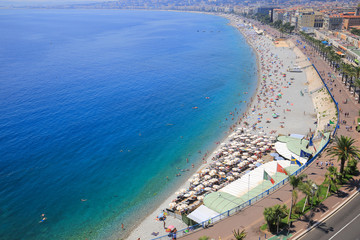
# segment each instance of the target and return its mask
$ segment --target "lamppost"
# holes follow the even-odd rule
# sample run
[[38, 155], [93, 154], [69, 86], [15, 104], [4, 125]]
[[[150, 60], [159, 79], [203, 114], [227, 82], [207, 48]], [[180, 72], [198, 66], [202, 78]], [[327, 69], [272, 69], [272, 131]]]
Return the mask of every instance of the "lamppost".
[[312, 197], [311, 206], [310, 217], [308, 226], [309, 228], [311, 224], [311, 220], [313, 212], [313, 208], [314, 196], [318, 188], [318, 187], [314, 182], [312, 185], [311, 191]]

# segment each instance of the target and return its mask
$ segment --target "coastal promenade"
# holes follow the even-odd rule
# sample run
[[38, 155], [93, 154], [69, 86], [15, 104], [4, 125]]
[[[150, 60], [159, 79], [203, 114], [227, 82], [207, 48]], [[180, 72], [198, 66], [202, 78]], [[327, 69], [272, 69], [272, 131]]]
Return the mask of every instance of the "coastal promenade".
[[[248, 232], [247, 239], [263, 239], [272, 237], [269, 233], [265, 237], [265, 233], [260, 231], [260, 226], [265, 223], [263, 214], [264, 207], [268, 207], [277, 204], [286, 204], [289, 206], [291, 199], [291, 186], [288, 184], [269, 196], [251, 206], [234, 216], [227, 219], [204, 230], [192, 234], [181, 239], [197, 239], [202, 236], [206, 235], [216, 239], [233, 239], [232, 231], [238, 229], [244, 229]], [[302, 52], [306, 55], [315, 66], [327, 84], [334, 86], [332, 92], [339, 105], [340, 111], [340, 128], [336, 131], [338, 136], [343, 135], [358, 139], [360, 135], [354, 130], [356, 121], [352, 121], [358, 114], [360, 107], [350, 93], [344, 86], [341, 81], [341, 76], [333, 71], [329, 66], [314, 50], [307, 46], [306, 50], [302, 48]], [[356, 192], [360, 177], [356, 176], [352, 181], [341, 188], [338, 193], [331, 196], [323, 202], [320, 206], [316, 208], [312, 215], [308, 214], [293, 223], [293, 227], [289, 231], [289, 238], [297, 238], [304, 233], [310, 222], [311, 225], [317, 224], [323, 218], [331, 214], [332, 211], [342, 205], [346, 199]], [[316, 164], [311, 164], [304, 172], [311, 179], [320, 185], [323, 182], [326, 168], [316, 167]], [[339, 163], [324, 154], [316, 161], [332, 161], [336, 167]], [[277, 31], [266, 26], [267, 31], [274, 37], [279, 36]], [[303, 41], [297, 37], [292, 37], [291, 39], [295, 45], [298, 40]], [[345, 117], [343, 113], [349, 113], [349, 117]], [[349, 130], [346, 126], [352, 126], [352, 130]], [[259, 23], [257, 27], [264, 29]], [[300, 193], [299, 198], [304, 197]], [[280, 238], [273, 237], [272, 239], [280, 239]], [[346, 104], [344, 103], [347, 98], [348, 100]], [[347, 123], [342, 123], [344, 119]], [[360, 142], [355, 143], [359, 146]], [[318, 227], [322, 227], [321, 223]], [[281, 239], [285, 239], [283, 235]]]
[[[287, 184], [267, 197], [255, 203], [236, 214], [208, 227], [208, 228], [186, 234], [182, 239], [195, 240], [202, 236], [208, 236], [215, 239], [233, 239], [232, 230], [245, 229], [248, 234], [247, 239], [265, 239], [265, 233], [260, 231], [260, 226], [265, 223], [263, 215], [264, 207], [268, 207], [277, 204], [286, 204], [289, 206], [291, 199], [291, 187]], [[266, 133], [274, 130], [286, 135], [302, 129], [308, 132], [308, 129], [315, 120], [310, 115], [317, 115], [313, 112], [314, 106], [310, 103], [304, 104], [305, 98], [298, 97], [293, 100], [291, 97], [299, 96], [299, 90], [307, 87], [299, 85], [295, 86], [296, 80], [286, 94], [282, 97], [285, 102], [287, 98], [289, 102], [275, 104], [276, 111], [283, 111], [287, 107], [292, 108], [291, 112], [282, 112], [287, 119], [283, 123], [273, 121], [268, 125], [261, 123], [257, 127], [263, 125]], [[274, 44], [266, 45], [263, 44], [276, 36], [276, 31], [267, 27], [267, 34], [274, 34], [268, 38], [264, 37], [260, 38], [255, 35], [243, 33], [251, 45], [252, 42], [255, 49], [258, 43], [258, 57], [261, 58], [261, 54], [267, 55], [272, 54], [281, 57], [277, 60], [278, 68], [281, 64], [281, 70], [278, 72], [285, 72], [286, 66], [295, 64], [299, 57], [292, 59], [286, 59], [291, 53], [299, 38], [292, 38], [287, 47], [282, 47], [274, 48]], [[245, 116], [247, 121], [252, 125], [259, 119], [255, 117], [255, 113], [264, 113], [261, 119], [267, 119], [263, 104], [266, 102], [261, 100], [254, 101], [249, 106], [249, 110]], [[319, 184], [323, 182], [326, 169], [318, 167], [313, 163], [303, 171], [309, 176], [309, 178]], [[311, 66], [311, 62], [323, 76], [332, 71], [328, 66], [321, 58], [317, 59], [316, 53], [307, 64]], [[338, 196], [331, 196], [323, 203], [328, 209], [332, 209], [331, 204], [334, 202], [338, 202], [340, 198], [346, 196], [348, 191], [353, 191], [353, 187], [347, 186], [340, 191], [345, 193]], [[296, 221], [290, 231], [291, 236], [295, 235], [304, 230], [304, 225], [308, 224], [310, 218], [305, 216], [304, 220]], [[148, 235], [151, 231], [159, 232], [160, 237], [165, 234], [164, 230], [153, 228], [141, 224], [142, 230], [135, 233], [138, 236], [146, 231]], [[343, 112], [351, 112], [348, 109], [356, 105], [355, 100], [343, 107], [341, 101], [335, 98]], [[349, 131], [342, 125], [336, 134], [356, 136], [355, 130]], [[315, 161], [333, 161], [336, 167], [337, 162], [323, 154]], [[313, 54], [297, 47], [297, 51], [302, 51], [302, 58], [307, 58], [309, 54]], [[320, 219], [316, 210], [312, 219]], [[267, 62], [262, 58], [263, 63], [273, 67], [273, 63]], [[260, 65], [262, 71], [266, 70], [270, 72], [264, 65]], [[308, 119], [304, 123], [305, 116], [304, 107], [305, 107]], [[264, 73], [259, 73], [259, 81], [265, 80], [260, 77]], [[334, 74], [331, 74], [337, 79], [334, 81], [339, 81], [339, 77]], [[174, 221], [174, 225], [179, 229], [184, 229], [180, 227]], [[352, 110], [353, 117], [358, 110]], [[315, 71], [314, 77], [320, 79]], [[260, 24], [256, 27], [264, 29]], [[344, 115], [340, 115], [340, 120], [342, 120]], [[334, 108], [333, 104], [327, 108]], [[294, 105], [288, 106], [291, 101]], [[311, 95], [306, 96], [311, 100]], [[271, 235], [267, 233], [267, 239]], [[299, 198], [303, 197], [300, 192]], [[270, 129], [265, 129], [267, 125]], [[155, 224], [160, 226], [160, 222]], [[325, 81], [329, 80], [324, 77]]]

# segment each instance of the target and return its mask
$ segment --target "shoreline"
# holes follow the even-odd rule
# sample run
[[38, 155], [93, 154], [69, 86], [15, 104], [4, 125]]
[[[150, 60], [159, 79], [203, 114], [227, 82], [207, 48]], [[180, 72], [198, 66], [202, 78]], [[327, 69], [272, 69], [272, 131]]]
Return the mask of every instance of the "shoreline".
[[[261, 78], [264, 72], [261, 68], [260, 58], [261, 60], [259, 49], [255, 46], [256, 42], [248, 36], [246, 34], [246, 28], [237, 26], [237, 21], [241, 19], [236, 16], [236, 20], [234, 16], [226, 14], [212, 14], [221, 17], [225, 18], [230, 21], [228, 24], [233, 27], [237, 29], [244, 38], [255, 54], [256, 59], [257, 73], [257, 84], [255, 90], [248, 103], [246, 108], [243, 112], [239, 117], [234, 128], [227, 133], [225, 137], [219, 142], [224, 143], [228, 143], [230, 140], [229, 136], [239, 127], [246, 121], [250, 118], [249, 122], [250, 121], [255, 119], [251, 119], [251, 114], [255, 114], [251, 110], [252, 106], [256, 105], [256, 96], [260, 94]], [[162, 210], [168, 207], [168, 205], [176, 196], [175, 194], [171, 194], [165, 201], [161, 203], [159, 207], [154, 211], [143, 219], [141, 223], [132, 231], [126, 239], [138, 239], [139, 235], [143, 239], [148, 239], [148, 237], [144, 237], [141, 233], [143, 233], [146, 228], [151, 232], [151, 225], [162, 225], [162, 223], [156, 223], [154, 219]], [[212, 150], [210, 154], [206, 158], [206, 164], [202, 164], [197, 168], [196, 172], [198, 172], [202, 169], [207, 167], [211, 163], [216, 151], [218, 151], [221, 147], [220, 143], [216, 148]], [[181, 221], [169, 216], [166, 221], [166, 225], [174, 225], [179, 230], [183, 228], [187, 227], [183, 222], [183, 227], [179, 222]], [[187, 180], [181, 184], [179, 189], [188, 187], [190, 184]], [[269, 131], [264, 128], [262, 129], [267, 132], [265, 133], [269, 134]], [[166, 233], [162, 232], [157, 237], [161, 236]], [[294, 50], [289, 47], [294, 54], [295, 54]], [[211, 13], [205, 13], [199, 12], [202, 14], [209, 14]], [[156, 236], [153, 236], [149, 238], [156, 238]], [[255, 36], [254, 38], [259, 38]], [[274, 125], [273, 123], [270, 125]]]
[[[161, 213], [161, 211], [167, 208], [169, 203], [176, 197], [175, 192], [183, 188], [187, 189], [190, 185], [189, 180], [195, 174], [210, 165], [214, 156], [215, 158], [215, 152], [221, 150], [221, 143], [225, 143], [230, 142], [229, 136], [234, 132], [235, 128], [241, 124], [243, 114], [248, 112], [254, 100], [260, 83], [259, 64], [259, 57], [258, 53], [252, 44], [250, 44], [247, 38], [244, 33], [239, 30], [231, 21], [230, 19], [225, 16], [220, 15], [215, 13], [211, 13], [194, 11], [190, 11], [189, 13], [204, 14], [218, 16], [229, 20], [228, 26], [229, 25], [237, 30], [242, 36], [250, 47], [252, 51], [255, 55], [256, 61], [257, 75], [256, 77], [257, 81], [255, 89], [253, 95], [249, 98], [249, 102], [246, 104], [246, 108], [240, 115], [234, 124], [235, 126], [232, 131], [228, 129], [226, 134], [223, 138], [219, 140], [220, 144], [213, 148], [209, 150], [209, 154], [208, 154], [203, 161], [201, 155], [198, 161], [201, 162], [200, 166], [195, 170], [191, 176], [184, 181], [179, 185], [180, 187], [176, 190], [168, 197], [153, 211], [141, 220], [134, 228], [124, 239], [133, 240], [131, 239], [137, 240], [136, 233], [139, 232], [139, 229], [142, 224], [151, 220], [155, 224], [161, 224], [159, 223], [155, 223], [154, 220], [157, 214]], [[172, 217], [167, 217], [167, 225], [178, 224], [179, 219], [175, 219]], [[171, 223], [174, 221], [169, 221], [170, 219], [174, 219], [175, 224]], [[184, 222], [184, 227], [188, 227], [187, 226]], [[161, 236], [164, 234], [160, 234], [157, 236]], [[184, 12], [182, 11], [174, 11], [177, 12]], [[157, 238], [154, 235], [153, 238]]]

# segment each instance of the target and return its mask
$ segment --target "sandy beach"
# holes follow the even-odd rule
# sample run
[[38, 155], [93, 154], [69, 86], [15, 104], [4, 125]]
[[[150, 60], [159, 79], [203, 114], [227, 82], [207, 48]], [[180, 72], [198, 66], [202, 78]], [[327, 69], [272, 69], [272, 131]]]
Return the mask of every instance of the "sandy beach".
[[[249, 26], [244, 25], [244, 22], [239, 17], [231, 15], [220, 15], [230, 20], [230, 24], [241, 32], [257, 54], [258, 68], [258, 82], [257, 89], [247, 110], [238, 121], [238, 127], [246, 127], [251, 130], [251, 134], [256, 134], [261, 131], [268, 136], [273, 136], [295, 134], [307, 135], [311, 132], [322, 130], [328, 121], [334, 115], [331, 109], [335, 109], [331, 101], [326, 101], [327, 96], [325, 91], [321, 92], [321, 88], [322, 84], [314, 69], [305, 67], [311, 65], [293, 43], [289, 41], [280, 43], [275, 43], [269, 36], [263, 35], [259, 35]], [[150, 239], [165, 235], [164, 223], [160, 221], [155, 220], [158, 215], [169, 206], [176, 195], [172, 194], [152, 213], [145, 218], [137, 228], [133, 231], [127, 239], [133, 240], [142, 239]], [[168, 216], [166, 220], [166, 226], [173, 225], [179, 230], [187, 227], [181, 220]], [[211, 153], [206, 159], [207, 163], [200, 166], [197, 170], [197, 172], [207, 167], [214, 159], [215, 153]], [[297, 66], [304, 70], [300, 72], [290, 72], [289, 70]], [[187, 180], [181, 188], [187, 188], [191, 185]], [[229, 137], [222, 142], [226, 143], [230, 141]], [[326, 115], [319, 113], [327, 111]]]

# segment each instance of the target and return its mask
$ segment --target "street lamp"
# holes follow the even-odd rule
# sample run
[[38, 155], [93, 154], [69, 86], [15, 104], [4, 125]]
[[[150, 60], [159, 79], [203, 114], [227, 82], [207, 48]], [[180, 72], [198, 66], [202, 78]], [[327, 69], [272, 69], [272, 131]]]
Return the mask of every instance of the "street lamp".
[[312, 197], [311, 206], [310, 217], [308, 226], [309, 228], [311, 224], [311, 220], [313, 212], [313, 208], [314, 196], [318, 188], [318, 187], [314, 182], [312, 185], [311, 191]]

